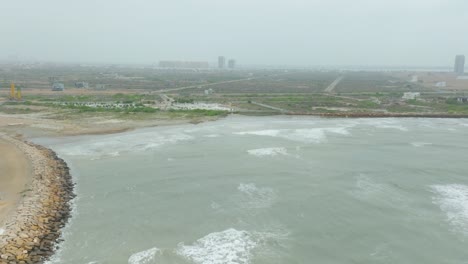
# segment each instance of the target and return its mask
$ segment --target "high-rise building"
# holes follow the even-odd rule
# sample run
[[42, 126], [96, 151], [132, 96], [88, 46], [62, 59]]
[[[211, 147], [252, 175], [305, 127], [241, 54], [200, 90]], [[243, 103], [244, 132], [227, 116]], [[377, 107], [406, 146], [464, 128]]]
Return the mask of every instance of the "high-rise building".
[[230, 59], [228, 62], [228, 67], [232, 69], [235, 68], [236, 61], [234, 59]]
[[463, 55], [457, 55], [455, 59], [455, 61], [454, 72], [461, 75], [464, 74], [465, 56]]
[[224, 56], [219, 56], [218, 59], [218, 68], [222, 69], [223, 68], [225, 67], [226, 60]]

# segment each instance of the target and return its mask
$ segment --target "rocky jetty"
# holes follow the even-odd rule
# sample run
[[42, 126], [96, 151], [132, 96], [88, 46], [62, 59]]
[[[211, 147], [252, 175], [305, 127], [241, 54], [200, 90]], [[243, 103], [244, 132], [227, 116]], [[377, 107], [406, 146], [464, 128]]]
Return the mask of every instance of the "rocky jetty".
[[54, 252], [57, 247], [61, 234], [61, 230], [65, 225], [70, 217], [71, 209], [70, 201], [74, 198], [73, 188], [73, 184], [67, 164], [61, 159], [51, 150], [41, 146], [8, 137], [3, 137], [7, 140], [14, 144], [24, 152], [30, 160], [32, 165], [32, 179], [30, 184], [23, 193], [23, 197], [15, 213], [8, 218], [4, 227], [5, 231], [0, 237], [0, 264], [39, 263], [44, 263]]

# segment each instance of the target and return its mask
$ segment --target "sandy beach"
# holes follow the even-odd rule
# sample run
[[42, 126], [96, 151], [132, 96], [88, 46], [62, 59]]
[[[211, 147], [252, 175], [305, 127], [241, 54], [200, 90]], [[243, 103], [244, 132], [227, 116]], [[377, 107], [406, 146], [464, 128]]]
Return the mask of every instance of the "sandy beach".
[[6, 216], [10, 214], [16, 207], [22, 197], [22, 193], [27, 190], [27, 186], [31, 179], [31, 168], [30, 163], [25, 154], [14, 145], [0, 138], [0, 229]]

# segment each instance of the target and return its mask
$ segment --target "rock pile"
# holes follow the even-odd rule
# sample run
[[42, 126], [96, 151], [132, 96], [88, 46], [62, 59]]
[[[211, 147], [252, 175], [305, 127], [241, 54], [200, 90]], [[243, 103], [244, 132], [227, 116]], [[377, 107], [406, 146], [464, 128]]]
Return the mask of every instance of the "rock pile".
[[39, 263], [45, 262], [54, 252], [61, 234], [61, 229], [67, 222], [70, 216], [71, 209], [70, 202], [74, 197], [73, 190], [73, 185], [69, 169], [65, 162], [56, 155], [53, 151], [38, 145], [10, 138], [4, 138], [11, 142], [21, 149], [28, 157], [31, 161], [33, 170], [31, 183], [27, 190], [23, 191], [23, 198], [15, 213], [8, 218], [4, 227], [5, 231], [0, 237], [0, 264]]

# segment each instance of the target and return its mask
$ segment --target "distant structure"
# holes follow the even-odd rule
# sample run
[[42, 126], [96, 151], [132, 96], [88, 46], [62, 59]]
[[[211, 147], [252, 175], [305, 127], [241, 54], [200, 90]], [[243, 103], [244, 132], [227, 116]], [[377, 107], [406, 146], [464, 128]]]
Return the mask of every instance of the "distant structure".
[[402, 99], [407, 100], [414, 100], [418, 98], [419, 96], [420, 98], [420, 93], [418, 92], [405, 92], [402, 98]]
[[440, 81], [442, 82], [438, 82], [434, 85], [437, 87], [443, 88], [441, 87], [446, 87], [446, 82], [444, 82]]
[[227, 59], [223, 56], [219, 56], [218, 59], [218, 68], [222, 69], [225, 68], [226, 60]]
[[468, 103], [468, 97], [458, 97], [457, 100], [457, 102], [462, 103]]
[[418, 81], [418, 76], [416, 75], [412, 75], [411, 78], [410, 82], [415, 83], [419, 82]]
[[16, 100], [18, 101], [22, 100], [22, 96], [21, 89], [20, 87], [16, 87], [14, 83], [15, 82], [11, 82], [10, 89], [10, 100]]
[[228, 68], [232, 69], [235, 68], [236, 62], [234, 59], [230, 59], [228, 62]]
[[462, 75], [464, 74], [465, 56], [463, 55], [458, 55], [455, 57], [455, 61], [454, 72], [460, 75]]
[[213, 94], [214, 90], [210, 88], [211, 89], [204, 90], [204, 94], [207, 95]]
[[74, 84], [76, 88], [89, 88], [89, 84], [86, 82], [75, 82], [75, 84]]
[[64, 85], [63, 83], [59, 83], [55, 82], [57, 83], [53, 83], [52, 87], [52, 91], [64, 91]]
[[209, 66], [208, 62], [194, 61], [160, 61], [159, 63], [159, 67], [164, 68], [182, 68], [191, 69], [204, 68], [208, 68]]

